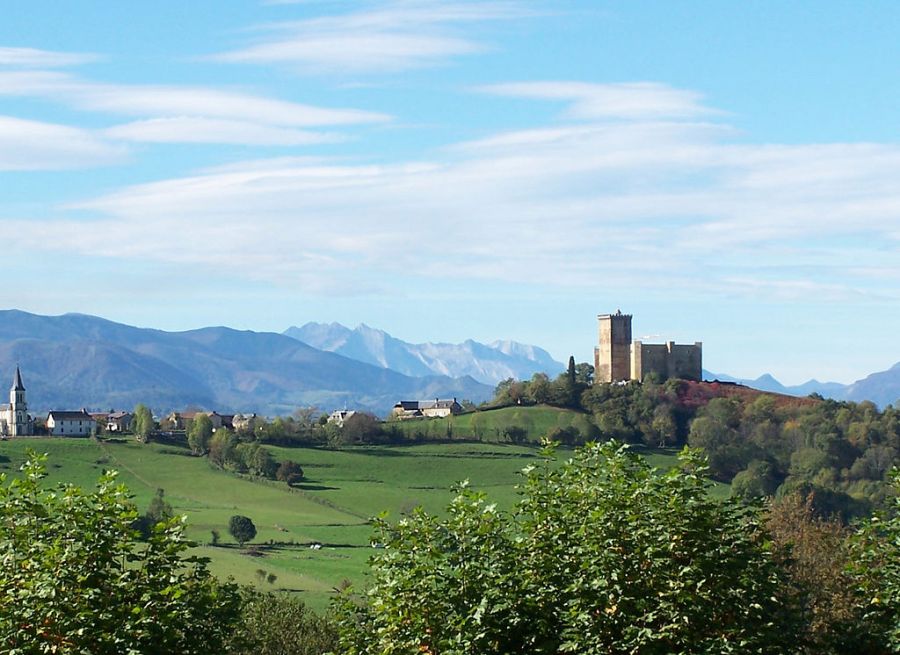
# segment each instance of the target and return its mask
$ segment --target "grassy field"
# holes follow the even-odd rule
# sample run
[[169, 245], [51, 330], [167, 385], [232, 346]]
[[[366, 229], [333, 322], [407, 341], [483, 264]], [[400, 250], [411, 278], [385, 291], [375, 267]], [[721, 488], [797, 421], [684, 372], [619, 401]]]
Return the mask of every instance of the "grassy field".
[[591, 424], [590, 415], [572, 410], [542, 405], [538, 406], [518, 406], [472, 412], [444, 418], [424, 419], [410, 419], [389, 423], [408, 435], [419, 434], [426, 438], [453, 439], [470, 439], [495, 442], [504, 440], [504, 430], [512, 425], [525, 431], [527, 441], [536, 443], [555, 428], [564, 428], [575, 427], [583, 436], [588, 436], [595, 430]]
[[[372, 532], [369, 519], [385, 510], [394, 519], [418, 505], [440, 514], [451, 497], [453, 485], [465, 478], [503, 507], [513, 506], [519, 471], [539, 456], [534, 447], [466, 442], [389, 447], [363, 447], [340, 450], [270, 448], [276, 458], [296, 460], [305, 469], [306, 481], [292, 490], [283, 483], [250, 479], [211, 467], [205, 459], [190, 456], [184, 447], [156, 444], [142, 445], [129, 440], [98, 442], [86, 439], [32, 438], [0, 442], [0, 471], [15, 476], [28, 448], [49, 453], [49, 480], [91, 487], [104, 469], [116, 469], [142, 511], [159, 487], [177, 512], [188, 515], [188, 535], [202, 545], [196, 551], [209, 558], [215, 574], [266, 589], [297, 592], [315, 609], [327, 607], [333, 589], [346, 579], [357, 585], [364, 582]], [[256, 554], [237, 548], [227, 531], [228, 518], [236, 513], [251, 517], [258, 529]], [[654, 466], [667, 467], [675, 463], [674, 452], [655, 451], [644, 453]], [[209, 545], [212, 529], [220, 532], [223, 545], [215, 548]], [[277, 576], [272, 584], [260, 577], [260, 572]], [[718, 494], [727, 493], [727, 487], [718, 487]], [[312, 543], [322, 544], [321, 549], [310, 549]]]

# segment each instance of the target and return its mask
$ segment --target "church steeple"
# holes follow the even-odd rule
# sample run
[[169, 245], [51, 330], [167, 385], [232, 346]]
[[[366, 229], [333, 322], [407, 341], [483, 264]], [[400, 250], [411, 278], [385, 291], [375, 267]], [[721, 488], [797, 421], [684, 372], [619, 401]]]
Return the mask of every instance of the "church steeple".
[[26, 391], [22, 382], [20, 370], [18, 365], [17, 365], [13, 384], [12, 391]]
[[10, 402], [8, 419], [10, 436], [18, 436], [27, 435], [32, 432], [30, 423], [30, 419], [27, 413], [27, 407], [25, 390], [20, 371], [17, 365], [12, 387], [10, 390]]

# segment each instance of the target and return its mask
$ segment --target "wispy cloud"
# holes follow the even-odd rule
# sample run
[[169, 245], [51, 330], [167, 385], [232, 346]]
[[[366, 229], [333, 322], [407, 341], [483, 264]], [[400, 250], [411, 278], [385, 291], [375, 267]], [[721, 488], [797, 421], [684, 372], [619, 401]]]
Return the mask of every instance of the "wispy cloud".
[[68, 53], [21, 47], [0, 47], [0, 66], [4, 67], [27, 68], [53, 68], [73, 66], [95, 61], [100, 58], [96, 55], [87, 53]]
[[664, 84], [648, 82], [598, 84], [578, 82], [543, 81], [496, 84], [479, 87], [482, 92], [505, 96], [561, 102], [567, 103], [564, 117], [586, 121], [613, 118], [640, 119], [667, 118], [688, 118], [719, 113], [701, 104], [702, 96], [694, 91], [674, 88]]
[[36, 96], [65, 102], [79, 109], [144, 117], [174, 117], [191, 116], [248, 121], [263, 124], [297, 127], [348, 125], [388, 121], [389, 117], [380, 113], [354, 109], [327, 108], [275, 99], [242, 92], [199, 86], [123, 85], [92, 82], [64, 73], [41, 71], [0, 72], [0, 95], [17, 96]]
[[125, 156], [125, 151], [88, 131], [62, 125], [21, 119], [7, 116], [0, 116], [0, 170], [55, 170], [96, 167], [121, 162]]
[[[98, 235], [113, 234], [130, 245], [129, 255], [219, 267], [247, 261], [248, 276], [311, 290], [350, 290], [395, 276], [594, 289], [600, 280], [632, 289], [679, 289], [716, 295], [733, 294], [790, 299], [807, 293], [843, 297], [875, 292], [858, 273], [858, 250], [842, 247], [848, 240], [863, 239], [882, 243], [886, 262], [900, 256], [900, 245], [891, 238], [900, 231], [900, 146], [879, 144], [759, 145], [736, 142], [728, 124], [667, 119], [643, 109], [610, 122], [605, 117], [506, 133], [448, 148], [429, 160], [376, 165], [345, 161], [287, 158], [234, 164], [185, 177], [131, 187], [72, 206], [95, 215], [91, 222], [53, 221], [68, 248], [91, 254]], [[202, 252], [166, 247], [170, 234], [205, 244]], [[640, 106], [647, 95], [637, 88], [635, 100], [619, 106]], [[14, 238], [27, 240], [30, 229], [23, 227]]]
[[115, 126], [104, 131], [109, 138], [128, 141], [166, 143], [225, 144], [271, 146], [290, 146], [334, 142], [344, 139], [340, 135], [315, 132], [259, 124], [243, 121], [188, 117], [175, 117], [144, 120]]
[[519, 2], [441, 2], [421, 0], [399, 0], [366, 10], [305, 20], [276, 23], [261, 28], [265, 35], [254, 45], [216, 55], [215, 59], [231, 62], [284, 65], [302, 73], [384, 73], [434, 66], [456, 57], [483, 51], [487, 46], [467, 36], [459, 30], [460, 25], [522, 17], [533, 14]]

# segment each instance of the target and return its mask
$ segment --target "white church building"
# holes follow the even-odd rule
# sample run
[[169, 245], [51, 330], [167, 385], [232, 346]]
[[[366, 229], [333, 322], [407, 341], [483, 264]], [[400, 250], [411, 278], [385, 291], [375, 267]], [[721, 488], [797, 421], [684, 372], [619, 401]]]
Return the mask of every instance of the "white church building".
[[28, 414], [24, 386], [22, 382], [20, 370], [17, 365], [9, 398], [10, 402], [6, 404], [0, 404], [0, 437], [30, 436], [34, 434], [34, 421]]

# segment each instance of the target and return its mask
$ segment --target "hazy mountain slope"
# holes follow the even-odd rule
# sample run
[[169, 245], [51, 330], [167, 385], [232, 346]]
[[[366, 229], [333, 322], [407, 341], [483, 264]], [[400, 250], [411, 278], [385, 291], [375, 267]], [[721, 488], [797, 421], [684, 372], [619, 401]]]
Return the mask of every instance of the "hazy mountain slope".
[[869, 400], [882, 407], [891, 404], [897, 405], [900, 400], [900, 361], [888, 370], [874, 373], [846, 387], [844, 398], [856, 401]]
[[332, 351], [353, 359], [414, 376], [437, 374], [453, 377], [469, 376], [485, 384], [494, 385], [505, 378], [529, 379], [535, 372], [545, 372], [554, 377], [566, 367], [555, 361], [544, 349], [511, 341], [497, 341], [487, 345], [471, 340], [459, 344], [437, 343], [412, 344], [395, 338], [383, 331], [372, 328], [363, 324], [352, 330], [337, 323], [308, 323], [301, 327], [291, 327], [283, 333], [319, 349]]
[[0, 385], [4, 374], [11, 378], [16, 364], [21, 364], [32, 408], [87, 407], [91, 408], [130, 407], [140, 400], [160, 412], [189, 404], [226, 411], [254, 411], [272, 414], [289, 412], [298, 406], [314, 404], [326, 409], [348, 406], [386, 413], [397, 400], [442, 397], [467, 398], [477, 402], [489, 398], [493, 389], [467, 377], [456, 379], [432, 375], [420, 379], [316, 349], [283, 335], [214, 327], [177, 333], [131, 327], [85, 315], [41, 316], [15, 311], [0, 311]]

